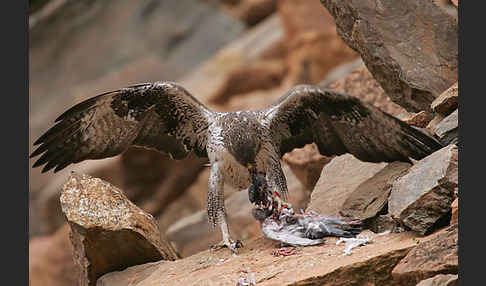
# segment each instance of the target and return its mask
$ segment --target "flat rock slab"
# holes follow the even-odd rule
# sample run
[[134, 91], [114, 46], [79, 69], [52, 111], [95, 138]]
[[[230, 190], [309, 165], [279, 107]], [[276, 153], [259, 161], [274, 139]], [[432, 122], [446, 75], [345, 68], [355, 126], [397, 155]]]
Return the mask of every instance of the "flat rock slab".
[[394, 181], [400, 176], [405, 174], [407, 170], [411, 167], [411, 164], [403, 162], [394, 162], [389, 164], [374, 175], [374, 176], [363, 182], [349, 195], [343, 204], [340, 213], [343, 216], [362, 220], [374, 217], [387, 205], [389, 195]]
[[434, 129], [434, 133], [438, 136], [441, 143], [445, 145], [450, 144], [457, 144], [458, 142], [459, 131], [458, 124], [458, 108], [456, 110], [439, 122]]
[[337, 27], [337, 31], [346, 44], [358, 52], [369, 70], [393, 101], [404, 107], [409, 111], [417, 112], [423, 110], [430, 111], [430, 103], [458, 80], [458, 25], [456, 19], [438, 6], [434, 1], [409, 0], [389, 1], [333, 0], [321, 0], [322, 4], [327, 8], [334, 18]]
[[335, 217], [339, 217], [343, 204], [348, 198], [362, 183], [371, 178], [377, 173], [385, 167], [388, 163], [371, 163], [360, 161], [351, 154], [347, 154], [336, 157], [324, 166], [319, 179], [311, 195], [310, 201], [308, 206], [307, 211], [311, 210], [324, 215]]
[[236, 285], [238, 280], [253, 275], [258, 286], [291, 285], [392, 285], [391, 270], [416, 244], [415, 240], [417, 236], [411, 232], [404, 232], [397, 234], [377, 235], [367, 231], [361, 233], [371, 238], [371, 243], [353, 249], [351, 255], [343, 255], [345, 246], [343, 244], [335, 245], [338, 239], [333, 237], [327, 238], [325, 245], [298, 248], [295, 255], [277, 257], [272, 254], [278, 244], [261, 236], [250, 241], [241, 249], [238, 256], [234, 256], [226, 249], [215, 251], [207, 250], [183, 259], [172, 261], [163, 261], [149, 264], [145, 267], [141, 265], [129, 268], [123, 271], [108, 273], [98, 280], [98, 286], [127, 285], [133, 286], [178, 285], [196, 285], [200, 286], [209, 285]]
[[438, 274], [458, 274], [458, 223], [429, 236], [429, 240], [425, 242], [420, 242], [417, 247], [411, 250], [404, 259], [402, 259], [392, 271], [393, 278], [401, 285], [415, 285], [422, 280], [432, 277]]
[[448, 115], [458, 107], [458, 82], [454, 84], [444, 92], [432, 102], [431, 107], [434, 112], [439, 113], [445, 116], [447, 116]]
[[139, 208], [128, 200], [121, 190], [100, 179], [85, 175], [78, 174], [73, 172], [64, 186], [60, 199], [62, 210], [71, 228], [70, 238], [73, 245], [73, 254], [76, 265], [80, 272], [79, 285], [95, 285], [96, 279], [105, 273], [148, 262], [162, 260], [173, 260], [177, 258], [177, 254], [168, 242], [162, 238], [156, 223], [152, 216]]
[[458, 286], [458, 275], [450, 274], [439, 274], [431, 278], [426, 279], [418, 283], [416, 286]]
[[409, 169], [408, 173], [397, 180], [393, 185], [389, 200], [389, 213], [396, 219], [400, 220], [403, 224], [424, 235], [434, 224], [439, 219], [451, 210], [451, 204], [455, 198], [455, 192], [458, 187], [458, 150], [456, 145], [449, 145], [435, 152], [421, 160]]

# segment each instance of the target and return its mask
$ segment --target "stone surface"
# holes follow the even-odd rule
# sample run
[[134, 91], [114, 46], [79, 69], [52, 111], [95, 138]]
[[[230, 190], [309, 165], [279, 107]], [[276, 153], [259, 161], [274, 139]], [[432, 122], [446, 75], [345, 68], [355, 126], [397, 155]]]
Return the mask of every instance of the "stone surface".
[[72, 245], [69, 238], [69, 225], [66, 223], [51, 235], [38, 236], [30, 240], [29, 245], [29, 286], [39, 286], [50, 285], [54, 286], [77, 285], [77, 272], [72, 255]]
[[406, 110], [392, 101], [390, 99], [385, 93], [383, 89], [378, 82], [374, 79], [372, 75], [365, 66], [361, 65], [345, 76], [345, 77], [330, 83], [324, 83], [326, 88], [342, 91], [350, 95], [357, 97], [363, 101], [371, 104], [386, 112], [395, 116], [396, 116], [407, 111]]
[[366, 231], [362, 234], [371, 238], [372, 242], [363, 246], [354, 248], [351, 255], [343, 255], [344, 244], [336, 245], [338, 239], [333, 237], [327, 238], [325, 245], [299, 248], [295, 255], [283, 257], [277, 257], [273, 255], [276, 243], [260, 236], [248, 241], [237, 256], [232, 256], [228, 250], [211, 251], [207, 250], [180, 260], [159, 262], [132, 267], [120, 272], [113, 272], [105, 275], [98, 280], [98, 286], [125, 285], [137, 286], [168, 285], [236, 285], [239, 278], [254, 274], [257, 286], [290, 285], [393, 285], [391, 275], [391, 270], [415, 245], [413, 232], [406, 232], [397, 234], [379, 235]]
[[435, 276], [434, 277], [423, 280], [416, 285], [417, 286], [458, 286], [458, 275], [450, 274], [439, 274]]
[[430, 236], [429, 240], [425, 242], [421, 242], [413, 249], [396, 265], [392, 272], [393, 279], [399, 283], [398, 285], [415, 285], [421, 280], [432, 277], [438, 274], [458, 274], [458, 225], [455, 224]]
[[321, 174], [322, 169], [324, 165], [331, 161], [332, 158], [327, 157], [320, 154], [315, 144], [309, 144], [301, 148], [297, 148], [285, 154], [281, 159], [290, 167], [292, 171], [305, 187], [309, 190], [313, 190]]
[[440, 141], [445, 145], [450, 144], [457, 144], [459, 141], [459, 137], [458, 114], [458, 108], [456, 110], [439, 122], [434, 129], [434, 133], [438, 136]]
[[431, 229], [435, 222], [451, 211], [451, 204], [455, 197], [454, 193], [458, 186], [458, 153], [457, 146], [453, 145], [449, 145], [435, 152], [421, 160], [409, 169], [408, 173], [397, 180], [393, 185], [389, 200], [389, 211], [395, 219], [400, 220], [403, 224], [420, 233], [424, 234]]
[[347, 44], [358, 52], [369, 70], [393, 101], [404, 107], [409, 111], [417, 112], [422, 110], [429, 111], [431, 102], [458, 80], [458, 25], [456, 19], [438, 6], [434, 1], [402, 0], [393, 2], [381, 1], [382, 2], [351, 0], [320, 0], [333, 16], [336, 23], [338, 33]]
[[311, 210], [321, 214], [335, 217], [339, 217], [344, 203], [351, 194], [364, 182], [374, 176], [388, 164], [386, 163], [372, 163], [360, 161], [350, 154], [347, 154], [335, 157], [329, 163], [324, 166], [320, 177], [312, 193], [307, 211]]
[[358, 54], [347, 46], [337, 34], [335, 25], [331, 15], [317, 0], [279, 0], [277, 10], [278, 14], [281, 18], [285, 33], [284, 43], [287, 49], [288, 75], [285, 80], [285, 84], [290, 85], [294, 85], [298, 83], [318, 84], [333, 68], [342, 63], [351, 61], [357, 58]]
[[421, 128], [425, 128], [432, 119], [432, 114], [424, 111], [420, 111], [420, 112], [413, 114], [409, 117], [404, 120], [407, 124]]
[[[193, 195], [194, 201], [201, 202], [199, 211], [180, 219], [172, 225], [168, 226], [166, 234], [168, 238], [173, 244], [182, 257], [186, 257], [200, 251], [206, 250], [212, 245], [219, 243], [221, 239], [221, 234], [219, 228], [211, 229], [208, 223], [206, 207], [206, 193], [199, 195], [194, 194], [195, 188], [191, 187], [188, 193]], [[231, 233], [234, 239], [241, 239], [244, 245], [247, 240], [255, 237], [261, 233], [258, 222], [251, 216], [251, 211], [254, 207], [249, 201], [248, 196], [248, 192], [244, 190], [239, 192], [229, 187], [225, 187], [225, 204], [228, 222]], [[304, 209], [309, 199], [308, 191], [295, 176], [286, 164], [281, 164], [286, 177], [289, 191], [289, 201], [296, 210]], [[209, 170], [206, 174], [202, 174], [198, 181], [205, 186], [205, 191], [207, 189]], [[183, 211], [184, 207], [180, 206], [180, 211]]]
[[458, 211], [459, 205], [459, 198], [456, 198], [451, 205], [451, 208], [452, 212], [450, 224], [457, 224], [459, 219], [459, 209]]
[[129, 266], [160, 260], [173, 260], [177, 258], [177, 254], [170, 244], [161, 236], [153, 217], [136, 206], [128, 200], [121, 190], [98, 178], [72, 173], [65, 185], [60, 198], [62, 210], [71, 228], [70, 238], [73, 245], [73, 254], [75, 263], [79, 273], [79, 285], [95, 285], [97, 278], [108, 272], [124, 269]]
[[363, 220], [371, 218], [375, 216], [387, 207], [388, 199], [393, 184], [395, 180], [406, 173], [412, 164], [401, 162], [391, 162], [373, 176], [360, 184], [352, 193], [348, 195], [341, 208], [340, 213], [341, 216], [356, 219]]
[[400, 224], [393, 219], [390, 214], [385, 214], [387, 215], [379, 215], [368, 220], [365, 227], [369, 228], [369, 229], [375, 233], [382, 233], [387, 231], [394, 232], [398, 233], [404, 230], [400, 225]]
[[270, 15], [275, 12], [276, 8], [277, 0], [221, 0], [222, 4], [226, 11], [234, 17], [242, 21], [249, 26], [253, 26], [257, 24]]
[[444, 92], [432, 102], [431, 107], [434, 112], [439, 113], [445, 116], [449, 115], [452, 112], [458, 107], [458, 82], [454, 84]]

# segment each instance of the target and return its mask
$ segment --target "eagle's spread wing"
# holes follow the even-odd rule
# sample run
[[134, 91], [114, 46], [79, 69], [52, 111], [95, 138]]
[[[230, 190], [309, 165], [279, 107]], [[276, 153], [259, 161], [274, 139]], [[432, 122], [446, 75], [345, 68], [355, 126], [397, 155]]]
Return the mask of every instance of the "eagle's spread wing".
[[262, 111], [262, 121], [269, 129], [275, 145], [281, 156], [295, 148], [299, 148], [310, 143], [315, 142], [321, 154], [328, 156], [350, 153], [362, 161], [374, 162], [409, 161], [410, 157], [418, 160], [441, 148], [441, 144], [434, 138], [369, 104], [362, 102], [358, 99], [340, 92], [322, 89], [307, 85], [300, 85], [291, 90], [273, 105]]
[[207, 157], [206, 148], [208, 121], [211, 111], [207, 109], [185, 89], [171, 82], [157, 82], [136, 85], [99, 95], [78, 104], [65, 112], [56, 119], [57, 124], [51, 128], [36, 141], [33, 145], [41, 145], [31, 154], [30, 158], [45, 153], [35, 162], [34, 167], [46, 164], [41, 172], [45, 172], [55, 167], [54, 173], [71, 164], [88, 159], [98, 159], [110, 157], [120, 154], [132, 145], [155, 149], [169, 154], [176, 159], [183, 159], [192, 149], [199, 157]]

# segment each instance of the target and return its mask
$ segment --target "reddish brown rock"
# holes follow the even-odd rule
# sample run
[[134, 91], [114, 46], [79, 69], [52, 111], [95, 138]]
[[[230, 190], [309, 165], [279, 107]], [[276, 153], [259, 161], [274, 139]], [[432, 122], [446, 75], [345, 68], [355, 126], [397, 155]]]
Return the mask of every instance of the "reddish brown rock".
[[322, 169], [324, 165], [331, 161], [332, 158], [321, 155], [318, 150], [316, 144], [309, 144], [301, 148], [297, 148], [285, 154], [282, 158], [283, 161], [289, 165], [295, 175], [308, 190], [312, 190], [319, 179]]
[[363, 101], [373, 105], [386, 112], [395, 116], [396, 116], [407, 111], [397, 104], [390, 100], [389, 96], [386, 96], [384, 91], [378, 82], [374, 79], [372, 75], [365, 66], [360, 66], [343, 78], [331, 83], [327, 85], [327, 88], [342, 91], [348, 94], [356, 97]]
[[333, 16], [336, 23], [338, 33], [345, 42], [360, 54], [367, 67], [393, 101], [404, 107], [409, 111], [417, 112], [422, 110], [429, 111], [431, 102], [458, 80], [458, 25], [456, 19], [444, 10], [439, 8], [435, 1], [403, 0], [396, 2], [385, 2], [346, 0], [320, 0]]
[[455, 191], [458, 186], [458, 153], [457, 146], [453, 145], [449, 145], [435, 152], [421, 160], [409, 169], [408, 173], [397, 180], [393, 185], [388, 204], [389, 208], [389, 212], [393, 217], [412, 229], [423, 234], [430, 230], [439, 219], [450, 212], [451, 208], [451, 204], [455, 197]]
[[449, 115], [452, 112], [458, 107], [458, 82], [454, 84], [444, 92], [432, 102], [431, 107], [434, 112], [439, 113], [445, 116]]
[[368, 219], [374, 217], [386, 207], [392, 186], [395, 180], [406, 173], [412, 164], [401, 162], [394, 162], [389, 164], [379, 171], [372, 177], [361, 183], [352, 193], [348, 195], [341, 208], [340, 213], [343, 217], [347, 217], [362, 220]]
[[78, 285], [95, 285], [97, 278], [108, 272], [124, 269], [129, 266], [160, 260], [173, 260], [177, 258], [177, 254], [169, 243], [161, 236], [156, 224], [151, 215], [143, 211], [128, 200], [121, 190], [98, 178], [72, 173], [65, 185], [60, 198], [62, 210], [71, 228], [70, 238], [73, 245], [73, 253], [75, 264], [79, 272]]
[[236, 96], [256, 90], [266, 90], [278, 87], [287, 71], [283, 60], [268, 60], [264, 61], [259, 61], [246, 66], [237, 68], [229, 72], [225, 81], [220, 88], [211, 99], [212, 103], [219, 104], [226, 104], [232, 96]]
[[225, 0], [221, 1], [228, 12], [236, 18], [244, 22], [249, 26], [253, 26], [259, 23], [265, 18], [275, 12], [276, 8], [276, 4], [277, 0]]
[[334, 157], [322, 170], [321, 175], [312, 192], [307, 212], [311, 210], [324, 215], [339, 217], [344, 203], [362, 183], [374, 176], [388, 164], [386, 163], [372, 163], [360, 161], [350, 154]]
[[413, 114], [409, 117], [404, 120], [406, 123], [412, 126], [420, 127], [421, 128], [425, 128], [428, 124], [433, 118], [432, 117], [433, 115], [424, 111], [420, 111], [420, 112]]
[[137, 286], [168, 285], [196, 285], [200, 286], [219, 285], [237, 285], [237, 281], [242, 277], [254, 276], [257, 286], [296, 285], [394, 285], [391, 276], [391, 269], [417, 244], [413, 241], [416, 236], [409, 232], [405, 232], [397, 234], [377, 235], [365, 230], [364, 234], [373, 242], [353, 249], [351, 255], [343, 255], [344, 248], [342, 244], [336, 245], [337, 238], [329, 237], [324, 245], [300, 248], [295, 255], [283, 257], [277, 257], [272, 254], [275, 250], [276, 243], [261, 236], [249, 240], [240, 251], [238, 256], [234, 256], [226, 249], [215, 251], [204, 251], [180, 260], [159, 262], [131, 267], [123, 271], [108, 273], [99, 279], [98, 286], [127, 285]]
[[423, 280], [416, 285], [417, 286], [458, 286], [458, 275], [450, 274], [439, 274], [435, 276], [434, 277]]
[[51, 235], [39, 236], [32, 238], [29, 243], [29, 286], [39, 286], [50, 285], [54, 286], [77, 285], [77, 272], [72, 255], [72, 246], [69, 237], [69, 227], [67, 222]]
[[458, 274], [458, 225], [456, 224], [447, 228], [432, 235], [428, 241], [419, 243], [416, 247], [409, 252], [406, 257], [401, 260], [392, 271], [393, 278], [399, 285], [410, 286], [415, 285], [422, 280], [432, 277], [438, 274]]
[[459, 198], [456, 198], [451, 205], [452, 212], [450, 224], [457, 224], [459, 219], [459, 215], [458, 211], [459, 205], [459, 201], [458, 203]]
[[318, 0], [280, 0], [278, 3], [278, 13], [282, 19], [282, 21], [285, 31], [285, 42], [288, 50], [287, 59], [289, 70], [288, 76], [285, 80], [286, 84], [292, 85], [298, 83], [305, 83], [316, 84], [322, 80], [328, 72], [341, 63], [351, 61], [357, 58], [358, 54], [349, 48], [339, 37], [336, 32], [335, 24], [329, 12], [324, 9]]
[[400, 226], [400, 224], [393, 219], [390, 214], [385, 214], [387, 215], [379, 215], [368, 220], [365, 227], [369, 228], [369, 229], [375, 233], [382, 233], [387, 231], [392, 232], [396, 232], [396, 233], [404, 231], [404, 228]]

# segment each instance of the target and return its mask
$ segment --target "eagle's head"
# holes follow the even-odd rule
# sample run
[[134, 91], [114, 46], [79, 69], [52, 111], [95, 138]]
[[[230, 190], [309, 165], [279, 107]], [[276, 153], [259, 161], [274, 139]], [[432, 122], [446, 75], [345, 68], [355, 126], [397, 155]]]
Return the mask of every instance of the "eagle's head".
[[226, 120], [226, 127], [223, 134], [226, 147], [229, 152], [239, 164], [250, 170], [256, 171], [256, 158], [262, 146], [261, 139], [261, 133], [263, 132], [263, 128], [259, 122], [254, 118], [250, 116], [231, 114]]

